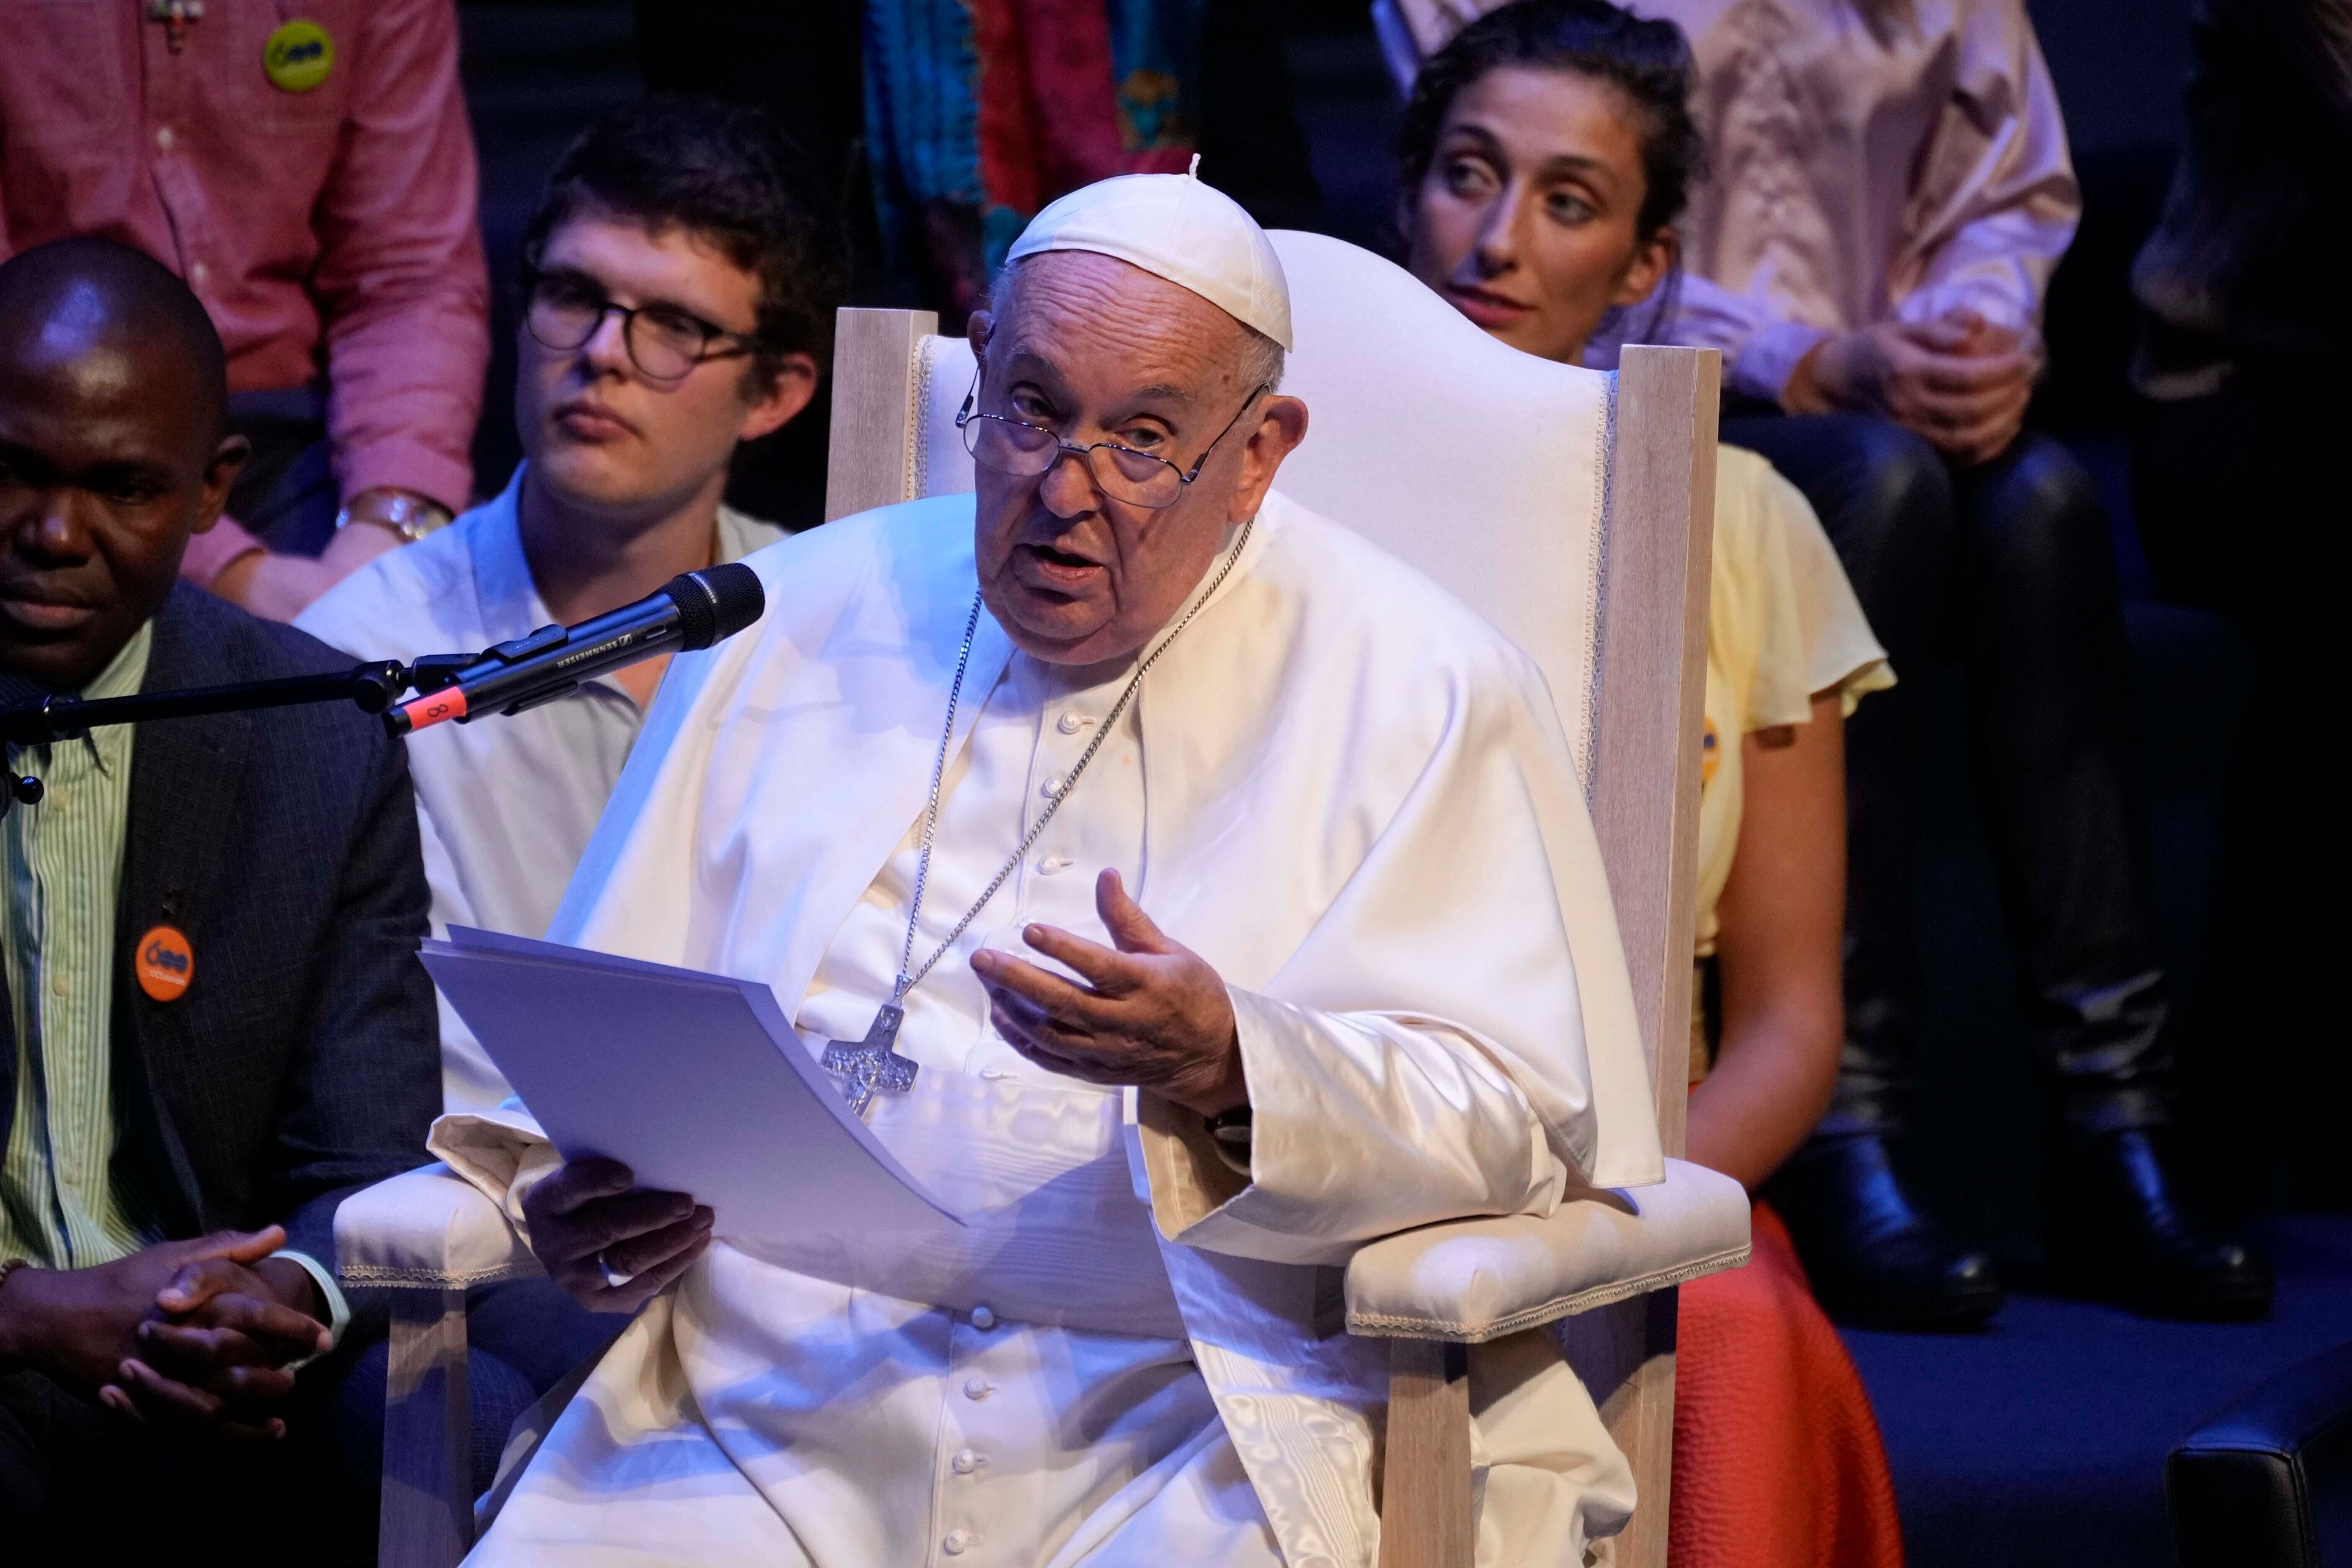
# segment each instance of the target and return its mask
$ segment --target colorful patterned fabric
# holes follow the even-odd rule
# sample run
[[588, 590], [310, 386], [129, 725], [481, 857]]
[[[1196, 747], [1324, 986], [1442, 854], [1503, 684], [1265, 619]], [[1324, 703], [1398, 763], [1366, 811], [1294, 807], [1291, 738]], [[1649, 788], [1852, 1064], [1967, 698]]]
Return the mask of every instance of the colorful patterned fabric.
[[866, 37], [867, 138], [887, 263], [895, 272], [929, 273], [941, 307], [959, 316], [973, 307], [1021, 228], [1044, 205], [1071, 189], [1119, 174], [1184, 171], [1199, 137], [1200, 38], [1204, 0], [870, 0]]

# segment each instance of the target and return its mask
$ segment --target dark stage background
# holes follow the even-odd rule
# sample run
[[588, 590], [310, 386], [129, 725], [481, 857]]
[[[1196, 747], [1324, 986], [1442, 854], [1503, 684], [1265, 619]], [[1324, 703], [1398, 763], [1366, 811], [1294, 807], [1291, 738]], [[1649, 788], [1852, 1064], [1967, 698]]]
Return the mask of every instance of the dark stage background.
[[[2175, 1437], [2229, 1395], [2345, 1337], [2352, 1292], [2352, 1221], [2305, 1217], [2265, 1222], [2282, 1271], [2279, 1310], [2268, 1325], [2182, 1328], [2036, 1296], [2039, 1095], [2021, 1060], [1997, 898], [1960, 752], [1962, 694], [1953, 671], [1905, 671], [1937, 683], [1942, 709], [1922, 877], [1927, 1001], [1918, 1128], [1908, 1154], [1924, 1194], [1964, 1232], [1994, 1248], [2026, 1289], [1986, 1333], [1963, 1339], [1849, 1335], [1880, 1411], [1916, 1568], [2041, 1564], [2143, 1568], [2172, 1562], [2161, 1497], [2161, 1458]], [[2048, 324], [2053, 368], [2033, 420], [2071, 443], [2098, 476], [2110, 508], [2126, 589], [2145, 753], [2147, 799], [2167, 951], [2180, 988], [2179, 1040], [2193, 1058], [2197, 1140], [2221, 1183], [2257, 1201], [2270, 1194], [2243, 1181], [2263, 1144], [2260, 1099], [2223, 1092], [2262, 1059], [2263, 1041], [2240, 1038], [2203, 992], [2206, 909], [2218, 809], [2248, 670], [2242, 652], [2216, 618], [2158, 603], [2133, 533], [2123, 468], [2124, 371], [2133, 337], [2126, 270], [2160, 204], [2179, 132], [2187, 0], [2028, 0], [2064, 106], [2087, 203], [2082, 233], [2053, 289]], [[596, 111], [640, 90], [630, 5], [467, 4], [465, 9], [467, 89], [482, 150], [484, 231], [498, 281], [500, 343], [478, 454], [480, 487], [494, 489], [516, 459], [509, 415], [515, 242], [541, 180], [568, 137]], [[1386, 249], [1396, 104], [1357, 0], [1249, 5], [1247, 15], [1288, 23], [1284, 50], [1328, 232]], [[821, 461], [824, 409], [803, 421], [786, 466]]]

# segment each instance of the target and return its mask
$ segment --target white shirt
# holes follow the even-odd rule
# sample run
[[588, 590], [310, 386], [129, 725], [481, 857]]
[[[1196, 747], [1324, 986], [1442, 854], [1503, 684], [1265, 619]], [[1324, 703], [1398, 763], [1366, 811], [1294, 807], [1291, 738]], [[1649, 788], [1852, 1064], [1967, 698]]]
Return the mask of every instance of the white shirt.
[[[436, 938], [457, 924], [534, 938], [543, 935], [642, 728], [644, 710], [608, 675], [593, 679], [562, 699], [518, 715], [436, 727], [411, 737], [409, 750]], [[501, 494], [425, 539], [379, 556], [313, 603], [295, 622], [299, 628], [359, 658], [409, 661], [432, 653], [474, 653], [552, 622], [531, 576], [520, 536], [517, 506], [525, 469], [520, 467]], [[446, 1000], [441, 1004], [445, 1103], [449, 1110], [494, 1108], [512, 1091]], [[782, 536], [782, 530], [721, 507], [718, 516], [717, 561], [736, 561]]]

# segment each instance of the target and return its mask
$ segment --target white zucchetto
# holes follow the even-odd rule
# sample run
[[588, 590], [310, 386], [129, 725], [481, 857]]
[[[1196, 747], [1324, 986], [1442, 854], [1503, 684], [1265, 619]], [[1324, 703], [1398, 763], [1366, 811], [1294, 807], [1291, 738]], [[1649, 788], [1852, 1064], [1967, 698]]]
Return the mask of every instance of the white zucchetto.
[[1047, 250], [1082, 250], [1113, 257], [1195, 293], [1289, 351], [1293, 342], [1287, 288], [1281, 264], [1265, 233], [1234, 200], [1190, 174], [1143, 174], [1109, 178], [1068, 193], [1038, 213], [1008, 251], [1008, 265]]

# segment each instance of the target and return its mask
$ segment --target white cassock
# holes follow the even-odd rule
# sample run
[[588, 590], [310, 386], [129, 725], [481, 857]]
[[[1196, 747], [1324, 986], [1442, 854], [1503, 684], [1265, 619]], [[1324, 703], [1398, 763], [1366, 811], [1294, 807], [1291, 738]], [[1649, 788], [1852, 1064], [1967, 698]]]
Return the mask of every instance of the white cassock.
[[[898, 1047], [921, 1066], [911, 1093], [876, 1099], [878, 1137], [972, 1224], [951, 1243], [785, 1248], [721, 1241], [625, 1333], [554, 1427], [471, 1560], [482, 1563], [1006, 1564], [1370, 1564], [1377, 1550], [1373, 1472], [1388, 1347], [1339, 1333], [1340, 1266], [1360, 1242], [1446, 1217], [1549, 1209], [1567, 1189], [1655, 1181], [1661, 1163], [1622, 952], [1578, 777], [1541, 678], [1519, 650], [1433, 585], [1339, 527], [1272, 497], [1234, 571], [1164, 658], [1021, 868], [909, 1000]], [[974, 583], [971, 495], [909, 503], [830, 524], [754, 554], [771, 605], [757, 631], [676, 662], [551, 935], [592, 948], [770, 982], [810, 1048], [863, 1037], [896, 973], [929, 773]], [[995, 1036], [969, 955], [1043, 921], [1105, 943], [1092, 883], [1114, 866], [1160, 928], [1210, 962], [1231, 988], [1255, 1119], [1249, 1178], [1216, 1160], [1198, 1117], [1148, 1096], [1080, 1084], [1029, 1064]], [[1133, 663], [1074, 670], [1029, 659], [983, 612], [950, 758], [918, 962], [979, 894], [1102, 722]], [[1472, 1352], [1481, 1564], [1573, 1563], [1631, 1511], [1631, 1474], [1549, 1336], [1535, 1333]], [[433, 1147], [520, 1216], [522, 1186], [555, 1161], [524, 1115], [444, 1117]]]

